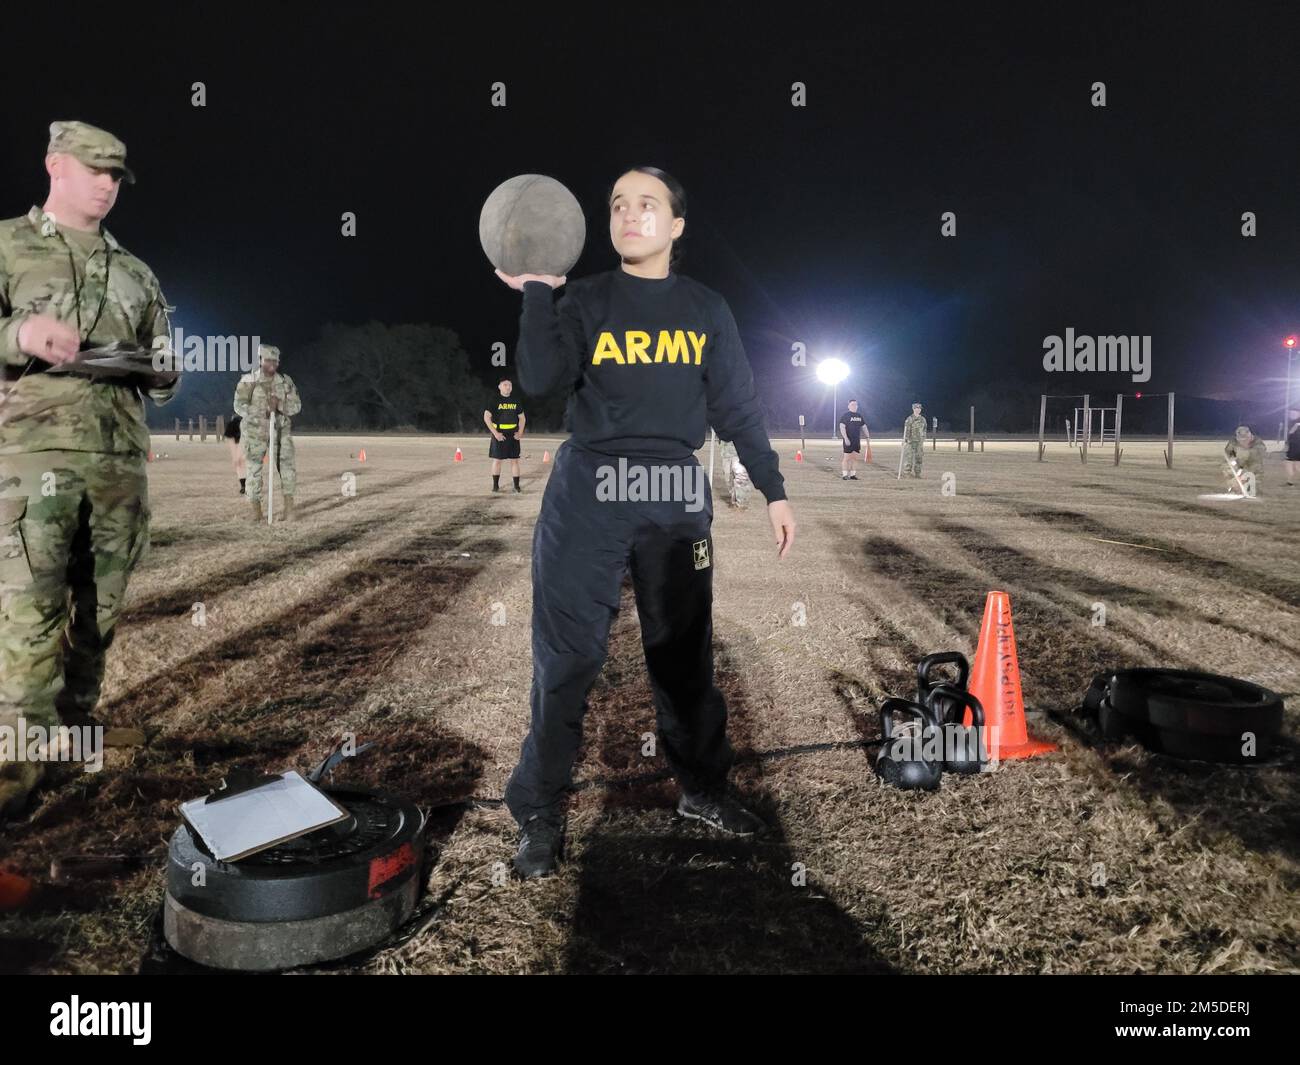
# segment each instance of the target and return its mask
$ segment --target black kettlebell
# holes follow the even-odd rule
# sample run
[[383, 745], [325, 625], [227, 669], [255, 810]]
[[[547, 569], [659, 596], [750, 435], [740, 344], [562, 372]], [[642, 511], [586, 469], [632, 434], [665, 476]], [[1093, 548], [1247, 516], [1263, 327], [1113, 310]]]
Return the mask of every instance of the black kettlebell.
[[[926, 655], [917, 664], [917, 701], [928, 705], [928, 693], [938, 684], [949, 684], [963, 690], [967, 688], [970, 671], [970, 666], [964, 655], [953, 650]], [[938, 677], [932, 677], [931, 672], [940, 665], [956, 665], [958, 670], [958, 676], [955, 682]]]
[[[885, 783], [906, 790], [936, 790], [940, 785], [943, 764], [941, 760], [931, 757], [940, 738], [937, 733], [937, 723], [930, 708], [923, 704], [899, 698], [887, 698], [880, 707], [882, 746], [875, 763], [876, 772]], [[919, 720], [919, 727], [909, 725], [898, 729], [891, 728], [891, 717], [895, 712], [911, 715]]]
[[[949, 684], [939, 684], [931, 688], [927, 702], [934, 718], [941, 722], [944, 735], [944, 769], [961, 774], [976, 774], [989, 762], [984, 737], [985, 714], [981, 702], [973, 693]], [[972, 723], [968, 726], [964, 721], [968, 709]]]

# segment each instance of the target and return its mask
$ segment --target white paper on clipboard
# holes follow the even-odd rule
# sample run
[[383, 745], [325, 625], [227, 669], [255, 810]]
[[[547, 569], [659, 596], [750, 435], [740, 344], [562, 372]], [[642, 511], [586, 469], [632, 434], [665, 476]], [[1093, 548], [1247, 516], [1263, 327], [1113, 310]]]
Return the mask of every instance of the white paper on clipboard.
[[349, 813], [294, 770], [273, 781], [215, 802], [198, 799], [181, 804], [181, 814], [217, 860], [232, 862], [346, 818]]

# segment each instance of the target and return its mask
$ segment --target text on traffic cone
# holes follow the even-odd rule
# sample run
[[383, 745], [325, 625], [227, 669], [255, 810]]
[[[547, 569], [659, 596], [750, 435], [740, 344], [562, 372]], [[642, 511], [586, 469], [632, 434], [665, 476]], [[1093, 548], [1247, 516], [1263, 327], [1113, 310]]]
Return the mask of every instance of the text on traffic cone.
[[1057, 745], [1029, 738], [1027, 730], [1010, 601], [1007, 592], [991, 591], [987, 595], [969, 687], [984, 707], [990, 759], [1016, 759], [1056, 750]]

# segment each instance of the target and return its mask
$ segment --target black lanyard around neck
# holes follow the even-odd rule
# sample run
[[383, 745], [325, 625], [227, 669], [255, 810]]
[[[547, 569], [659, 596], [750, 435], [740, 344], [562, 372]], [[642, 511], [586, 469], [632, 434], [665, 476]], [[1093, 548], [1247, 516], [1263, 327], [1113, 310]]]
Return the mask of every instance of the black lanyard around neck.
[[[83, 278], [79, 278], [71, 246], [67, 239], [60, 233], [59, 238], [63, 243], [67, 252], [73, 281], [76, 306], [76, 315], [79, 337], [83, 343], [87, 341], [98, 325], [105, 308], [109, 286], [112, 251], [105, 240], [104, 246], [105, 254], [105, 272], [103, 293], [93, 321], [88, 329], [84, 329], [81, 311], [82, 304]], [[86, 276], [88, 276], [90, 262], [96, 250], [92, 250], [88, 253], [86, 267]]]

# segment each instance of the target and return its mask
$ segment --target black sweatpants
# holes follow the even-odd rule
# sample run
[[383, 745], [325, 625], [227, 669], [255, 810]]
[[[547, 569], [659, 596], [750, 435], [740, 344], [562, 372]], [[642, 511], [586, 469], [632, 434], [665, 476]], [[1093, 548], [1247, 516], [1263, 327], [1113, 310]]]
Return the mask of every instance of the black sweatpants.
[[627, 457], [628, 466], [679, 466], [701, 491], [699, 509], [692, 512], [684, 501], [620, 502], [597, 499], [599, 468], [616, 469], [619, 460], [567, 441], [557, 451], [534, 533], [532, 551], [533, 600], [531, 726], [505, 794], [506, 805], [521, 825], [534, 815], [560, 818], [571, 781], [589, 691], [604, 663], [611, 626], [618, 612], [622, 579], [630, 566], [658, 727], [659, 747], [684, 790], [694, 793], [723, 785], [734, 756], [726, 735], [726, 701], [713, 683], [711, 493], [694, 456], [681, 462]]

